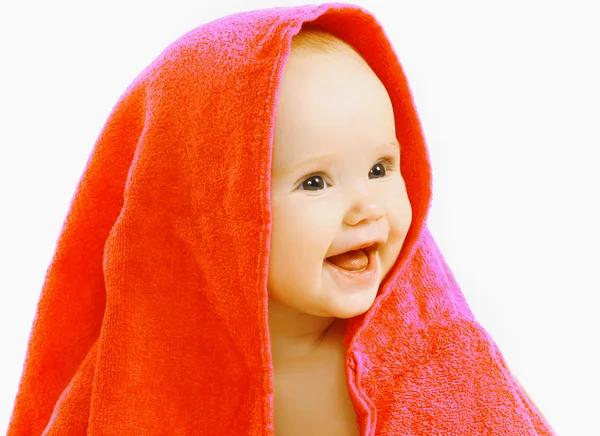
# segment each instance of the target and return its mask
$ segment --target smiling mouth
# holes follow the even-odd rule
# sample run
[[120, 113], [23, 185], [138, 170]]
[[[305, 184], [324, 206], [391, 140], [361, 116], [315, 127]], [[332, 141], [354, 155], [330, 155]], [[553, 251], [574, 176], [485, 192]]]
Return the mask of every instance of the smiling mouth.
[[[353, 261], [350, 261], [350, 264], [346, 263], [342, 265], [338, 265], [332, 262], [327, 257], [324, 264], [328, 265], [330, 270], [334, 275], [342, 286], [370, 286], [375, 283], [378, 276], [378, 268], [376, 260], [376, 250], [377, 246], [373, 245], [359, 250], [353, 250], [346, 253], [354, 253], [358, 251], [362, 251], [362, 256], [361, 265], [354, 264], [354, 267], [361, 266], [361, 268], [348, 269], [343, 266], [352, 266]], [[362, 265], [365, 257], [368, 259], [366, 265]], [[333, 256], [330, 258], [334, 258], [337, 256]]]
[[376, 250], [379, 244], [376, 243], [369, 246], [352, 250], [332, 256], [327, 257], [325, 260], [337, 267], [347, 271], [358, 271], [365, 270], [371, 262], [371, 257]]

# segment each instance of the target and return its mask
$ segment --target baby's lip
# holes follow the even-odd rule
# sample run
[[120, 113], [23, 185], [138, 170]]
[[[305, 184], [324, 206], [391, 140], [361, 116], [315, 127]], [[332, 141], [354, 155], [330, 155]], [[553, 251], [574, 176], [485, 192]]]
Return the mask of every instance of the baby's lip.
[[380, 239], [372, 239], [374, 240], [369, 240], [342, 247], [339, 251], [331, 255], [326, 257], [327, 258], [350, 251], [362, 249], [368, 254], [374, 251], [378, 248], [379, 244], [383, 243], [384, 241]]

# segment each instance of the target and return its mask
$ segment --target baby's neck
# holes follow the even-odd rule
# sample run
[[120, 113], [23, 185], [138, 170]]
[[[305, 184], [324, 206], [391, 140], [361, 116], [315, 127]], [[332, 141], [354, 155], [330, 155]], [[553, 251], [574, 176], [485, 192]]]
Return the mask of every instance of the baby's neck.
[[334, 351], [339, 351], [344, 347], [342, 342], [345, 331], [347, 320], [334, 318], [323, 318], [306, 315], [300, 315], [294, 316], [277, 311], [275, 307], [269, 307], [269, 329], [274, 370], [304, 359], [314, 359], [321, 355], [326, 355]]

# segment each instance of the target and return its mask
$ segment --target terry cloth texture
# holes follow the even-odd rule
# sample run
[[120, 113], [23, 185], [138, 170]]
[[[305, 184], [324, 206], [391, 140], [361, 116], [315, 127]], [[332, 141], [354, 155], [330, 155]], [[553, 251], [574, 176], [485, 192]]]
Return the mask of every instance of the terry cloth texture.
[[431, 199], [431, 168], [422, 129], [403, 69], [383, 28], [370, 12], [354, 4], [329, 3], [248, 11], [224, 17], [191, 30], [169, 45], [128, 87], [114, 107], [98, 137], [73, 198], [41, 292], [8, 435], [273, 435], [273, 369], [267, 318], [267, 282], [271, 232], [270, 175], [277, 94], [292, 38], [309, 20], [354, 46], [380, 78], [391, 98], [402, 156], [401, 166], [413, 212], [412, 223], [397, 261], [383, 280], [372, 308], [349, 322], [345, 335], [347, 384], [362, 435], [552, 435], [552, 429], [507, 366], [495, 342], [475, 318], [425, 223]]

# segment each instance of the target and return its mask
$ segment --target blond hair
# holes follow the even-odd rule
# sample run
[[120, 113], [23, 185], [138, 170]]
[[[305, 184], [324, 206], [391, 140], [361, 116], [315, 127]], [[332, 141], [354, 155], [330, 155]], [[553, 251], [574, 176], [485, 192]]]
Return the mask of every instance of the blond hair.
[[293, 36], [291, 44], [292, 49], [299, 49], [302, 51], [314, 51], [314, 50], [327, 52], [334, 51], [346, 51], [349, 49], [353, 51], [352, 47], [347, 43], [339, 38], [313, 24], [309, 22], [305, 22], [302, 26], [298, 34]]

